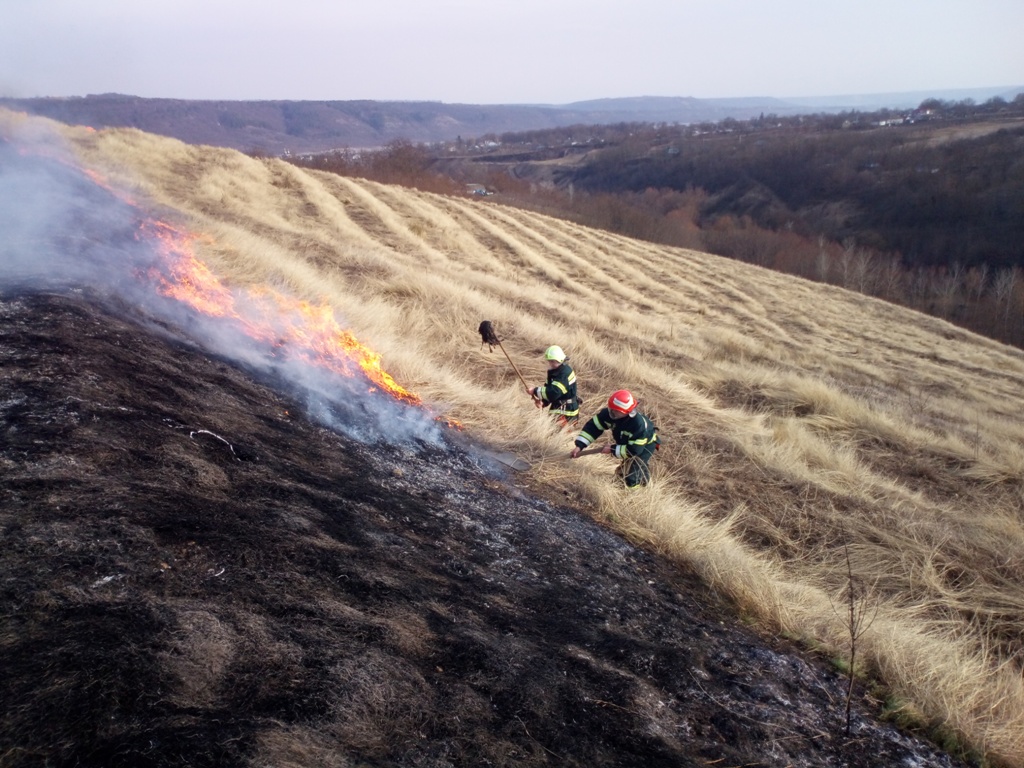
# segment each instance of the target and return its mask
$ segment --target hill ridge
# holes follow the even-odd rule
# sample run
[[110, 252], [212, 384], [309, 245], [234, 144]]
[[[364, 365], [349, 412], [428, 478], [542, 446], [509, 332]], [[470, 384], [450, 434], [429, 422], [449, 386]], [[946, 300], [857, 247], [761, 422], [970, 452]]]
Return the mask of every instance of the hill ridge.
[[[193, 143], [274, 154], [318, 152], [351, 147], [380, 147], [397, 140], [427, 143], [576, 125], [642, 122], [694, 123], [752, 119], [764, 113], [782, 116], [806, 113], [809, 108], [821, 112], [915, 107], [926, 98], [944, 98], [944, 91], [927, 93], [788, 99], [770, 97], [710, 98], [648, 96], [599, 99], [565, 104], [452, 104], [436, 101], [325, 100], [321, 101], [261, 100], [254, 101], [198, 100], [146, 97], [112, 93], [70, 97], [0, 98], [0, 107], [94, 128], [131, 127]], [[962, 90], [952, 93], [982, 101], [1015, 90], [998, 88]]]
[[[531, 493], [572, 505], [693, 572], [770, 631], [803, 637], [841, 656], [846, 642], [832, 601], [849, 588], [842, 557], [850, 551], [855, 582], [873, 587], [880, 614], [858, 651], [870, 670], [925, 723], [947, 729], [994, 761], [1016, 765], [1024, 706], [1016, 665], [1023, 601], [1020, 590], [1022, 439], [1019, 411], [1024, 354], [941, 321], [834, 287], [816, 284], [692, 251], [660, 247], [479, 201], [444, 197], [296, 169], [278, 161], [188, 145], [132, 131], [91, 132], [60, 128], [81, 162], [168, 212], [203, 239], [196, 241], [201, 258], [233, 287], [273, 285], [307, 299], [326, 301], [381, 357], [395, 378], [460, 422], [469, 432], [505, 450], [513, 448], [536, 465], [525, 481]], [[627, 384], [637, 394], [667, 436], [651, 488], [635, 496], [616, 488], [611, 464], [559, 461], [571, 440], [531, 407], [506, 359], [480, 348], [475, 328], [483, 317], [492, 320], [529, 379], [543, 377], [539, 353], [551, 342], [564, 346], [577, 368], [588, 414], [613, 390]], [[364, 200], [374, 200], [384, 215], [367, 218]]]

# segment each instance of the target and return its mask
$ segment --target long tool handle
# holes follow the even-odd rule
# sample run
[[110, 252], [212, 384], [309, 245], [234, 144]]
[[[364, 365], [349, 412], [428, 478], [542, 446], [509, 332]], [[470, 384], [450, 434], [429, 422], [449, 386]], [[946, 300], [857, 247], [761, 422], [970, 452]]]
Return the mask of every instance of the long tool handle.
[[525, 389], [529, 390], [530, 388], [521, 373], [507, 353], [504, 348], [500, 341], [498, 341], [498, 345], [507, 358], [523, 384]]
[[[593, 455], [598, 454], [603, 452], [603, 446], [597, 446], [582, 450], [576, 458], [588, 455]], [[572, 460], [572, 457], [568, 456], [564, 456], [559, 458], [559, 460]]]

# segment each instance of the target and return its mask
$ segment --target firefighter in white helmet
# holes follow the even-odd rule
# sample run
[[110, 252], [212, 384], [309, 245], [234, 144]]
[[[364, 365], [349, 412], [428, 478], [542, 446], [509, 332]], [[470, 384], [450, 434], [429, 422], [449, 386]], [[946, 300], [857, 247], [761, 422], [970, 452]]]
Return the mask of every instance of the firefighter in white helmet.
[[647, 417], [638, 412], [638, 403], [629, 390], [618, 390], [610, 396], [606, 406], [587, 422], [575, 440], [575, 444], [570, 454], [571, 458], [576, 458], [606, 430], [611, 429], [615, 445], [606, 445], [602, 453], [613, 454], [622, 461], [622, 473], [627, 487], [633, 488], [647, 484], [651, 477], [649, 463], [660, 443], [657, 428]]
[[580, 403], [577, 394], [576, 374], [573, 368], [569, 365], [567, 356], [561, 347], [552, 344], [545, 351], [544, 356], [548, 367], [546, 383], [526, 390], [531, 395], [539, 408], [547, 407], [553, 415], [557, 416], [557, 425], [562, 426], [578, 421]]

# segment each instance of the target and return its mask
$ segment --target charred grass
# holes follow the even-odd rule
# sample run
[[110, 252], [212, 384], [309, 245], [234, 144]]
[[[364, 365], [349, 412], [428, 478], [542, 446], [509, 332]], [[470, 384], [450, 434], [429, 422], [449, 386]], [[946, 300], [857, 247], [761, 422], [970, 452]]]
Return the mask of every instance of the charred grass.
[[[200, 253], [228, 282], [278, 284], [311, 301], [326, 302], [412, 386], [479, 437], [531, 459], [535, 468], [523, 484], [552, 504], [564, 502], [673, 561], [683, 573], [696, 573], [765, 628], [843, 657], [843, 625], [829, 601], [847, 587], [840, 563], [847, 546], [856, 552], [854, 579], [880, 587], [874, 594], [884, 613], [864, 647], [866, 666], [891, 698], [906, 702], [919, 723], [943, 729], [993, 761], [1021, 765], [1024, 699], [1018, 644], [1011, 638], [1021, 633], [1023, 431], [1017, 418], [1024, 375], [1020, 352], [880, 301], [690, 251], [650, 246], [545, 217], [311, 172], [301, 177], [301, 200], [317, 200], [319, 216], [295, 202], [294, 185], [272, 185], [277, 161], [203, 150], [131, 131], [83, 132], [64, 131], [82, 159], [143, 193], [205, 236]], [[662, 427], [666, 443], [656, 462], [656, 484], [639, 498], [622, 497], [607, 462], [563, 462], [572, 435], [560, 432], [525, 399], [517, 375], [500, 352], [481, 347], [474, 331], [482, 318], [493, 320], [508, 353], [531, 381], [544, 377], [538, 353], [552, 342], [564, 346], [577, 370], [588, 415], [615, 389], [629, 386]], [[147, 470], [165, 469], [220, 498], [236, 494], [232, 469], [255, 466], [228, 421], [219, 429], [178, 413], [193, 384], [169, 387], [162, 417], [181, 442], [151, 450], [121, 448], [99, 436], [104, 471], [122, 457]], [[12, 394], [8, 408], [51, 438], [71, 434], [83, 407], [48, 389], [45, 381], [26, 381], [25, 394]], [[70, 459], [56, 455], [36, 466], [40, 488], [63, 474]], [[57, 397], [57, 411], [36, 419], [27, 405], [37, 394]], [[242, 464], [220, 464], [232, 454], [220, 440], [202, 433], [183, 439], [198, 427], [223, 436], [242, 452]], [[286, 435], [293, 421], [264, 414], [260, 429]], [[297, 493], [313, 511], [318, 505], [289, 481], [267, 495]], [[306, 257], [295, 234], [306, 230], [319, 245]], [[304, 725], [284, 728], [278, 746], [309, 730]], [[360, 227], [364, 210], [373, 210], [374, 230]]]
[[305, 420], [288, 399], [236, 369], [175, 341], [149, 336], [85, 299], [38, 296], [4, 301], [0, 345], [4, 366], [3, 528], [0, 732], [3, 766], [536, 765], [696, 765], [719, 762], [773, 765], [885, 765], [910, 758], [952, 767], [956, 761], [874, 719], [880, 707], [865, 690], [858, 693], [858, 735], [847, 739], [839, 728], [842, 681], [830, 668], [734, 623], [730, 607], [688, 573], [572, 511], [529, 495], [514, 479], [487, 469], [463, 437], [441, 446], [360, 445]]

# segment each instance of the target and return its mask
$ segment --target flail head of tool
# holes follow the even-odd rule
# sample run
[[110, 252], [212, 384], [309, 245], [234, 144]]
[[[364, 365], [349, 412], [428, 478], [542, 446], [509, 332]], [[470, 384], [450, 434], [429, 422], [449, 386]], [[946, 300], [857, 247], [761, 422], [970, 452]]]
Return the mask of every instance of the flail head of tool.
[[481, 322], [478, 330], [481, 336], [482, 342], [488, 344], [490, 350], [492, 350], [494, 346], [501, 344], [495, 332], [491, 321], [486, 320]]

